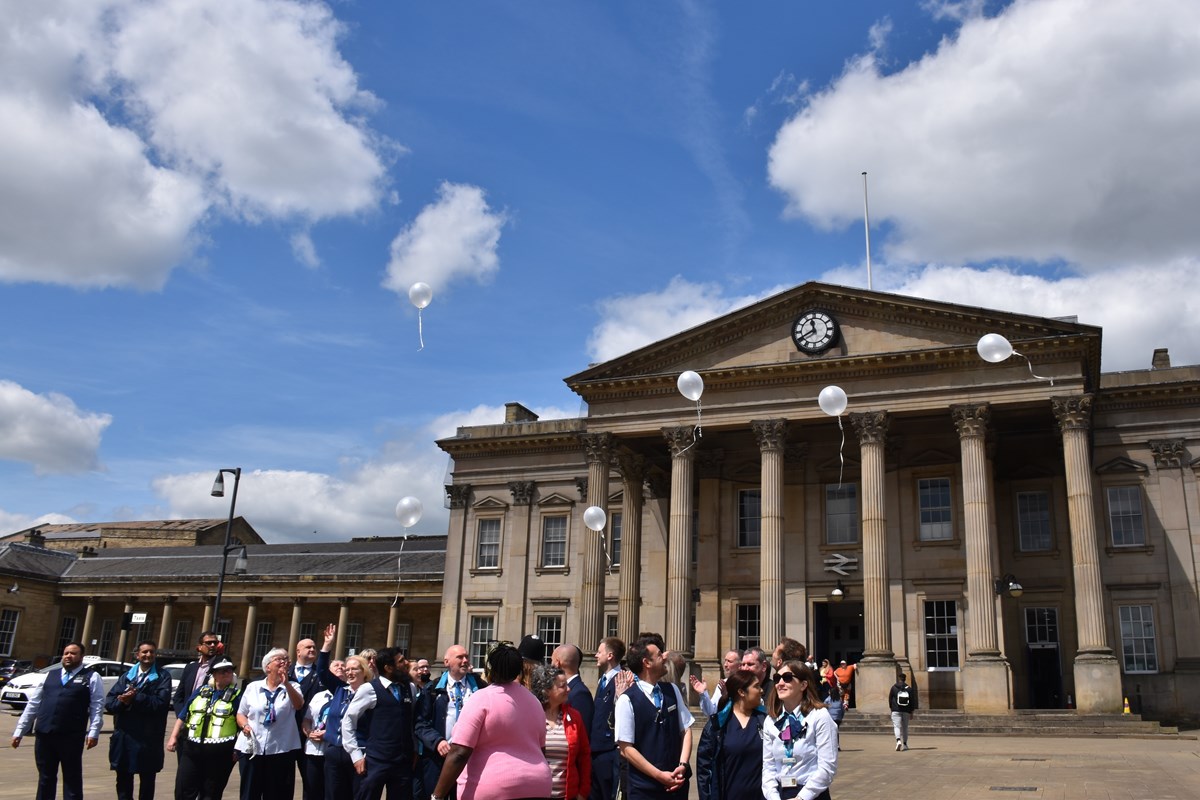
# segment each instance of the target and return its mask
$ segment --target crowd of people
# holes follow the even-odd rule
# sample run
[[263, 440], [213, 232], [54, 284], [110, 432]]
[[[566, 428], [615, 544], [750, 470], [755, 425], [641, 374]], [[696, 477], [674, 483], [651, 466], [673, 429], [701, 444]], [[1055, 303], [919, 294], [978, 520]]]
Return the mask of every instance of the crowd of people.
[[[38, 697], [28, 704], [13, 735], [14, 748], [36, 720], [39, 798], [54, 798], [61, 767], [66, 800], [82, 798], [81, 752], [97, 743], [103, 709], [115, 718], [109, 753], [119, 800], [133, 800], [136, 777], [139, 800], [154, 800], [156, 774], [164, 768], [164, 750], [177, 755], [176, 800], [221, 800], [235, 766], [239, 767], [241, 800], [293, 800], [299, 775], [303, 800], [380, 800], [386, 789], [388, 800], [519, 800], [553, 798], [572, 800], [640, 800], [686, 798], [693, 783], [701, 800], [828, 800], [838, 761], [838, 726], [852, 699], [854, 665], [815, 665], [802, 643], [785, 637], [769, 655], [761, 648], [727, 652], [713, 690], [656, 634], [644, 633], [628, 645], [614, 636], [601, 640], [594, 653], [599, 680], [594, 694], [580, 677], [584, 652], [571, 643], [548, 650], [537, 637], [490, 643], [480, 677], [465, 646], [453, 645], [443, 655], [444, 672], [433, 681], [429, 662], [394, 648], [361, 651], [341, 661], [331, 657], [338, 628], [328, 625], [320, 649], [311, 638], [298, 642], [294, 658], [283, 648], [272, 649], [261, 659], [262, 678], [240, 685], [215, 633], [204, 631], [197, 646], [199, 657], [179, 673], [171, 694], [172, 676], [156, 665], [156, 643], [144, 640], [135, 647], [137, 662], [106, 694], [98, 676], [83, 665], [83, 646], [71, 643]], [[908, 719], [917, 706], [916, 690], [901, 676], [889, 694], [898, 751], [907, 748]], [[697, 743], [694, 775], [692, 767], [694, 717], [681, 688], [688, 677], [706, 721]], [[163, 732], [171, 714], [176, 718], [164, 745]]]

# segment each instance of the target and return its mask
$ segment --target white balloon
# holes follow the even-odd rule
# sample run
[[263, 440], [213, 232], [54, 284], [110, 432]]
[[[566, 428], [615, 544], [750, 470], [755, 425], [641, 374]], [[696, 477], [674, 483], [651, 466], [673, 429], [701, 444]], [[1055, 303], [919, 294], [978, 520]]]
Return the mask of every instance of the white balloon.
[[981, 337], [977, 345], [977, 350], [981, 358], [990, 363], [999, 363], [1010, 357], [1014, 352], [1011, 343], [1000, 334], [990, 333]]
[[421, 282], [416, 282], [409, 288], [408, 295], [411, 303], [419, 309], [423, 309], [429, 305], [433, 297], [433, 293], [431, 288], [428, 284]]
[[407, 496], [401, 499], [398, 503], [395, 511], [396, 517], [403, 527], [407, 528], [416, 524], [421, 518], [423, 511], [422, 503], [417, 497]]
[[839, 416], [846, 410], [848, 403], [848, 399], [846, 393], [839, 387], [835, 385], [825, 387], [819, 394], [818, 399], [819, 405], [823, 412], [831, 416]]
[[597, 506], [590, 506], [585, 511], [583, 517], [586, 526], [590, 529], [597, 532], [602, 531], [606, 524], [606, 514], [604, 510]]
[[677, 380], [677, 387], [681, 394], [688, 399], [694, 401], [699, 401], [704, 391], [704, 383], [702, 377], [695, 371], [688, 370], [680, 374]]

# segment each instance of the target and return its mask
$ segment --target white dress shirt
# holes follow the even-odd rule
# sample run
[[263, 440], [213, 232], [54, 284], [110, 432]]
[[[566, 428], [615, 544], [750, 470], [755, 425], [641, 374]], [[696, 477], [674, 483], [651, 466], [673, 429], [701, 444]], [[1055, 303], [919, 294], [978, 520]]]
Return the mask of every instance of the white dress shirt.
[[806, 733], [794, 743], [790, 759], [774, 720], [768, 717], [763, 724], [763, 756], [762, 789], [764, 800], [780, 800], [780, 785], [804, 787], [799, 796], [800, 800], [813, 800], [830, 786], [837, 769], [838, 747], [838, 730], [826, 708], [816, 708], [803, 717]]
[[[341, 725], [342, 743], [345, 750], [351, 757], [352, 762], [357, 762], [366, 757], [365, 749], [359, 745], [357, 738], [357, 728], [360, 717], [376, 705], [377, 699], [373, 684], [369, 682], [363, 684], [354, 694], [343, 717]], [[381, 675], [378, 679], [385, 690], [390, 692], [390, 687], [393, 682]], [[409, 683], [407, 691], [413, 696], [413, 685]], [[405, 684], [399, 684], [402, 692], [406, 691]]]
[[[295, 722], [296, 711], [284, 682], [280, 684], [274, 702], [275, 719], [270, 725], [266, 724], [270, 694], [264, 679], [249, 684], [244, 692], [237, 712], [246, 717], [258, 743], [257, 755], [273, 755], [301, 749], [300, 733]], [[256, 753], [245, 735], [238, 735], [235, 748], [239, 752]], [[291, 681], [291, 685], [299, 695], [300, 689], [297, 683]]]
[[[635, 726], [633, 706], [628, 692], [639, 690], [651, 701], [654, 687], [658, 684], [637, 680], [629, 690], [617, 699], [615, 714], [615, 732], [617, 741], [636, 745], [634, 736]], [[677, 685], [671, 684], [674, 694], [680, 728], [681, 732], [687, 730], [693, 724], [694, 719]], [[672, 703], [670, 696], [663, 698], [663, 712], [667, 711]]]
[[[92, 671], [88, 680], [89, 697], [87, 738], [98, 739], [103, 722], [103, 704], [106, 694], [101, 677], [96, 672]], [[30, 727], [36, 717], [41, 699], [42, 687], [38, 687], [30, 696], [14, 730], [13, 737], [21, 737]], [[79, 672], [87, 665], [81, 665], [69, 673], [64, 685], [77, 677]], [[61, 674], [47, 674], [47, 680], [61, 680]]]

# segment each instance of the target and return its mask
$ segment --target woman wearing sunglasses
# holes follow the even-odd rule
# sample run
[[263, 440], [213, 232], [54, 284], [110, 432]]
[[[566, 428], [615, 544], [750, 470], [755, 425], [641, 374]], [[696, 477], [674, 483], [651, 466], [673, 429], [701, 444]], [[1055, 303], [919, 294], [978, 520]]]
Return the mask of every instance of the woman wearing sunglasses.
[[830, 800], [829, 788], [837, 769], [838, 735], [836, 726], [828, 711], [818, 698], [815, 677], [812, 671], [799, 661], [788, 661], [780, 666], [774, 687], [768, 701], [768, 717], [763, 726], [764, 741], [763, 748], [762, 793], [765, 800]]
[[765, 722], [765, 711], [761, 705], [763, 690], [757, 675], [750, 670], [737, 670], [725, 680], [726, 695], [720, 708], [708, 721], [701, 736], [698, 750], [696, 775], [700, 800], [760, 800], [762, 796], [760, 789], [763, 760], [763, 729]]

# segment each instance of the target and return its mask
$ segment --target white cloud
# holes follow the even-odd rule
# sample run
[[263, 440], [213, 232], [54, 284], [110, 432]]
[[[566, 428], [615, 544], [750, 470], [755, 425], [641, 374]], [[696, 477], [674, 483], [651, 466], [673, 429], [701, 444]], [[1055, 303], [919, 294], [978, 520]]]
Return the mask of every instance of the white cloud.
[[55, 513], [44, 514], [35, 518], [28, 515], [10, 512], [0, 509], [0, 536], [27, 529], [37, 525], [69, 524], [78, 521], [68, 516]]
[[788, 212], [830, 230], [861, 220], [860, 171], [870, 171], [872, 221], [891, 224], [884, 251], [893, 262], [958, 263], [996, 259], [1063, 262], [1089, 270], [1135, 263], [1163, 264], [1194, 254], [1200, 245], [1194, 210], [1200, 206], [1200, 150], [1195, 145], [1195, 131], [1200, 130], [1200, 69], [1193, 54], [1200, 49], [1200, 5], [1190, 0], [1133, 1], [1043, 0], [1016, 2], [991, 19], [975, 14], [975, 5], [955, 6], [964, 20], [955, 37], [945, 39], [933, 53], [893, 74], [883, 74], [873, 56], [859, 58], [828, 88], [810, 97], [807, 106], [781, 128], [770, 151], [769, 180], [788, 197]]
[[174, 266], [186, 258], [205, 219], [215, 211], [240, 219], [297, 218], [312, 221], [374, 208], [383, 192], [384, 167], [380, 153], [391, 145], [376, 138], [359, 118], [376, 101], [357, 87], [354, 72], [336, 50], [341, 27], [325, 4], [290, 0], [43, 0], [37, 3], [4, 2], [5, 26], [0, 35], [0, 191], [0, 280], [46, 282], [85, 287], [120, 286], [160, 288]]
[[103, 432], [112, 421], [112, 415], [81, 411], [70, 398], [57, 393], [37, 394], [11, 381], [0, 380], [0, 458], [31, 463], [37, 473], [70, 473], [83, 472], [99, 468], [98, 450]]
[[726, 296], [722, 287], [712, 283], [697, 284], [676, 275], [662, 290], [630, 295], [620, 295], [601, 301], [599, 307], [602, 319], [589, 337], [587, 350], [593, 361], [602, 362], [695, 326], [775, 293], [778, 289], [745, 296]]
[[290, 239], [293, 255], [302, 264], [310, 268], [316, 268], [320, 266], [320, 259], [309, 231], [300, 231], [293, 234]]
[[987, 0], [964, 0], [957, 2], [950, 0], [925, 0], [921, 4], [922, 8], [929, 13], [936, 20], [950, 19], [961, 22], [965, 20], [982, 16]]
[[880, 54], [886, 49], [887, 44], [887, 40], [893, 29], [893, 24], [889, 16], [882, 19], [876, 22], [869, 28], [868, 35], [869, 44], [871, 51]]
[[423, 208], [414, 220], [398, 234], [391, 244], [391, 258], [383, 286], [405, 296], [412, 284], [419, 281], [429, 284], [435, 293], [461, 277], [484, 281], [493, 276], [499, 269], [497, 250], [502, 229], [508, 220], [506, 214], [492, 210], [487, 204], [483, 190], [475, 186], [444, 182], [439, 188], [437, 200]]

